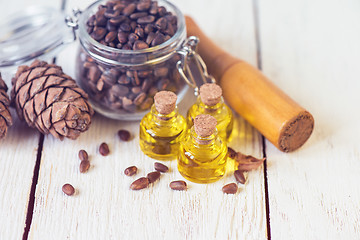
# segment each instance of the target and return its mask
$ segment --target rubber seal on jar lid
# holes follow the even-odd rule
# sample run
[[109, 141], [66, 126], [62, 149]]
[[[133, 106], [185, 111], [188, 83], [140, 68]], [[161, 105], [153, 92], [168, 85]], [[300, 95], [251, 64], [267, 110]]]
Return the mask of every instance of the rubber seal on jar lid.
[[65, 23], [65, 16], [59, 11], [53, 8], [38, 6], [30, 7], [16, 13], [0, 21], [0, 67], [7, 67], [20, 65], [37, 58], [44, 59], [45, 54], [55, 56], [55, 50], [59, 50], [59, 47], [71, 38], [71, 32]]

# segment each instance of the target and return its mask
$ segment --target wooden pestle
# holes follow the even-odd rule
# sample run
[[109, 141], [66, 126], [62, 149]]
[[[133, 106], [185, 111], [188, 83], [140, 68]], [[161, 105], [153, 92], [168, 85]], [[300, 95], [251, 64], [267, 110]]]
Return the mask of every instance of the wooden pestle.
[[207, 65], [209, 71], [215, 78], [223, 90], [223, 95], [229, 106], [243, 117], [281, 151], [288, 152], [296, 150], [303, 145], [310, 136], [314, 127], [314, 120], [312, 115], [288, 96], [271, 82], [260, 71], [249, 64], [232, 56], [220, 48], [205, 35], [191, 18], [187, 16], [186, 18], [187, 36], [198, 36], [200, 40], [198, 47], [199, 53]]

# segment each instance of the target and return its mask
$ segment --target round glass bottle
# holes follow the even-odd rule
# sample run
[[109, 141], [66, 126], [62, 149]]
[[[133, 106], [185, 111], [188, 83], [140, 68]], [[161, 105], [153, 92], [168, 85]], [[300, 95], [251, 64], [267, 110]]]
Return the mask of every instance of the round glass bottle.
[[216, 119], [208, 114], [203, 114], [198, 116], [194, 120], [194, 125], [181, 143], [180, 146], [178, 158], [178, 169], [182, 176], [193, 182], [200, 183], [207, 183], [214, 182], [220, 179], [225, 173], [227, 158], [227, 144], [218, 136], [216, 128]]
[[187, 123], [190, 128], [193, 124], [195, 117], [201, 114], [207, 114], [213, 116], [217, 121], [217, 127], [218, 134], [222, 139], [226, 141], [230, 141], [230, 137], [232, 132], [233, 126], [233, 115], [231, 110], [225, 103], [222, 96], [222, 91], [221, 87], [214, 83], [205, 83], [200, 88], [200, 95], [197, 100], [195, 104], [190, 107], [187, 114]]
[[179, 144], [183, 137], [186, 131], [186, 120], [180, 113], [179, 115], [176, 105], [176, 96], [173, 92], [167, 91], [161, 91], [154, 96], [155, 102], [152, 107], [150, 112], [145, 115], [140, 123], [140, 128], [139, 141], [141, 150], [147, 155], [152, 158], [160, 160], [173, 160], [178, 156]]
[[91, 5], [81, 14], [78, 24], [79, 26], [78, 37], [80, 41], [80, 47], [78, 53], [76, 72], [76, 77], [80, 86], [89, 94], [89, 99], [96, 111], [110, 118], [126, 120], [140, 120], [153, 104], [153, 97], [158, 91], [167, 90], [175, 92], [178, 96], [178, 100], [181, 100], [186, 90], [186, 84], [181, 78], [176, 67], [176, 62], [181, 58], [175, 51], [179, 49], [186, 38], [186, 31], [184, 17], [177, 7], [167, 1], [159, 0], [157, 4], [164, 7], [176, 17], [177, 25], [177, 29], [175, 33], [171, 38], [159, 45], [141, 50], [127, 50], [114, 48], [100, 43], [93, 39], [88, 32], [87, 26], [87, 22], [96, 12], [99, 6], [106, 3], [106, 1], [98, 1]]

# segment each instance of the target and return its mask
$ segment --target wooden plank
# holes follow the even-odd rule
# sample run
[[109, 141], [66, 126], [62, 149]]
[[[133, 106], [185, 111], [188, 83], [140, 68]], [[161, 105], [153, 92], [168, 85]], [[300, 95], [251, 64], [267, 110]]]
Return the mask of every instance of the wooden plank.
[[1, 155], [0, 160], [0, 188], [2, 192], [0, 195], [0, 239], [21, 239], [24, 230], [29, 198], [37, 152], [39, 137], [39, 133], [32, 129], [29, 129], [25, 124], [20, 122], [15, 115], [15, 111], [11, 111], [15, 120], [14, 125], [9, 129], [6, 140], [0, 141], [0, 151]]
[[[40, 133], [33, 129], [31, 129], [24, 123], [20, 121], [17, 117], [16, 111], [11, 111], [15, 123], [9, 129], [6, 139], [0, 141], [0, 151], [1, 155], [0, 160], [0, 187], [1, 191], [0, 198], [0, 239], [21, 239], [24, 233], [25, 224], [27, 215], [29, 196], [31, 188], [36, 160]], [[8, 1], [1, 12], [1, 19], [6, 19], [18, 11], [32, 5], [39, 5], [44, 4], [48, 6], [55, 4], [44, 0], [28, 1], [20, 0], [18, 1]], [[0, 69], [10, 90], [11, 88], [10, 82], [11, 82], [9, 69]]]
[[[170, 168], [170, 173], [163, 174], [159, 182], [147, 189], [138, 192], [130, 191], [129, 186], [133, 180], [153, 170], [154, 160], [147, 157], [138, 149], [138, 122], [126, 122], [107, 119], [97, 115], [94, 118], [92, 127], [76, 141], [67, 140], [59, 141], [50, 136], [45, 138], [43, 155], [36, 195], [34, 215], [29, 236], [30, 239], [46, 239], [55, 236], [60, 239], [116, 239], [120, 238], [127, 239], [233, 239], [243, 238], [256, 239], [266, 239], [266, 223], [263, 169], [249, 173], [247, 182], [235, 196], [225, 195], [221, 192], [222, 185], [235, 181], [231, 173], [217, 183], [205, 185], [189, 183], [188, 192], [175, 192], [169, 189], [168, 185], [171, 180], [183, 179], [177, 171], [176, 161], [166, 163]], [[219, 7], [216, 1], [188, 1], [176, 1], [184, 12], [194, 15], [206, 32], [228, 49], [255, 64], [255, 48], [253, 19], [251, 1], [232, 1], [230, 5], [238, 10], [227, 10], [226, 6]], [[235, 124], [234, 139], [230, 145], [245, 153], [261, 157], [261, 136], [238, 116]], [[58, 57], [59, 62], [67, 73], [74, 76], [74, 64], [77, 46], [71, 46]], [[92, 167], [88, 173], [80, 174], [78, 169], [79, 163], [77, 154], [80, 149], [86, 149], [90, 155]], [[120, 142], [115, 132], [122, 128], [128, 129], [135, 137], [129, 142]], [[73, 197], [65, 196], [61, 191], [62, 184], [70, 182], [79, 192]], [[108, 142], [112, 153], [106, 157], [100, 156], [97, 149], [101, 142]], [[139, 169], [139, 173], [134, 177], [128, 177], [123, 174], [124, 168], [135, 164]], [[194, 100], [193, 94], [189, 91], [186, 100], [181, 103], [180, 107], [183, 113]], [[216, 15], [220, 11], [230, 11], [221, 21], [210, 16]], [[232, 22], [238, 22], [241, 28], [231, 29]], [[206, 5], [207, 11], [199, 15], [198, 10]], [[79, 6], [85, 6], [88, 2], [78, 2]]]
[[307, 0], [292, 1], [278, 0], [269, 2], [260, 0], [259, 5], [260, 26], [263, 70], [282, 89], [313, 113], [315, 120], [315, 131], [307, 143], [298, 151], [288, 154], [281, 153], [267, 142], [269, 196], [271, 235], [273, 239], [360, 239], [360, 191], [358, 185], [360, 179], [358, 171], [360, 167], [359, 143], [358, 138], [360, 131], [358, 120], [360, 116], [358, 109], [360, 84], [359, 80], [360, 72], [358, 61], [360, 53], [360, 29], [359, 2], [350, 0], [344, 1], [311, 1]]

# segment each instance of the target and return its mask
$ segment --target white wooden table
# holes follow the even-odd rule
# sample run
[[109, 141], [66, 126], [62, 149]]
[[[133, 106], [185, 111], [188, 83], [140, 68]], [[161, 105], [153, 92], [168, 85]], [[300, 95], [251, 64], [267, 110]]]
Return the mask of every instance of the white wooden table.
[[[360, 239], [360, 144], [359, 140], [360, 130], [360, 94], [360, 0], [229, 0], [225, 1], [205, 0], [173, 0], [183, 12], [194, 17], [207, 34], [231, 53], [259, 67], [272, 81], [313, 114], [316, 122], [314, 133], [307, 143], [299, 150], [292, 153], [283, 153], [278, 150], [240, 117], [236, 117], [236, 133], [230, 145], [239, 151], [259, 157], [266, 155], [267, 160], [263, 166], [247, 175], [247, 182], [236, 195], [224, 195], [221, 191], [222, 185], [235, 181], [231, 172], [215, 184], [201, 185], [188, 182], [190, 188], [185, 192], [173, 192], [168, 188], [169, 181], [182, 179], [176, 168], [176, 162], [169, 162], [170, 173], [163, 174], [159, 182], [150, 188], [140, 191], [129, 191], [129, 184], [136, 178], [152, 171], [154, 160], [143, 155], [138, 146], [138, 122], [115, 121], [96, 115], [91, 128], [76, 141], [68, 140], [60, 141], [50, 136], [41, 137], [39, 133], [16, 120], [6, 139], [0, 142], [0, 239], [111, 239]], [[6, 16], [17, 8], [37, 4], [51, 5], [60, 9], [61, 0], [16, 0], [10, 1], [0, 0], [0, 9]], [[76, 44], [71, 44], [55, 59], [67, 74], [74, 76], [74, 68]], [[79, 161], [76, 155], [80, 149], [86, 149], [90, 155], [91, 168], [87, 174], [81, 174], [78, 169]], [[130, 142], [121, 142], [116, 135], [117, 129], [129, 129], [134, 137]], [[90, 4], [90, 0], [68, 1], [64, 5], [67, 11], [76, 6], [83, 8]], [[76, 196], [68, 197], [60, 190], [64, 183], [71, 183], [77, 190]], [[97, 151], [100, 142], [108, 142], [112, 153], [106, 157], [100, 156]], [[136, 165], [141, 171], [134, 177], [126, 177], [122, 170], [131, 165]], [[189, 91], [189, 97], [180, 106], [183, 114], [194, 99]]]

